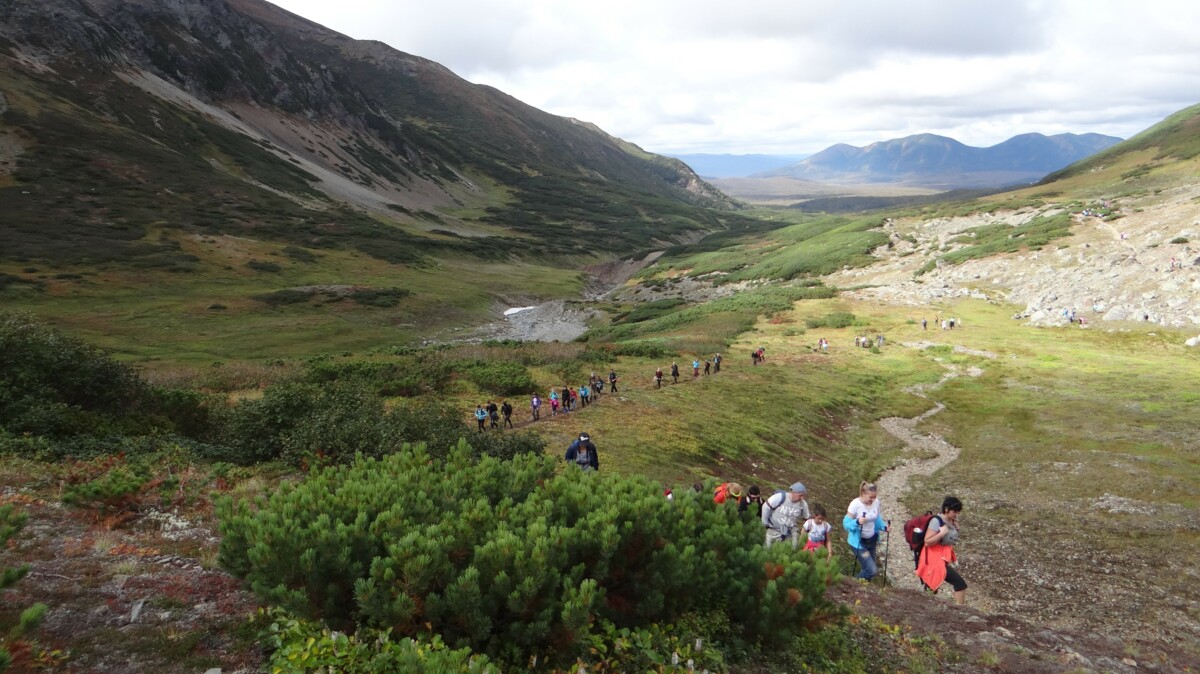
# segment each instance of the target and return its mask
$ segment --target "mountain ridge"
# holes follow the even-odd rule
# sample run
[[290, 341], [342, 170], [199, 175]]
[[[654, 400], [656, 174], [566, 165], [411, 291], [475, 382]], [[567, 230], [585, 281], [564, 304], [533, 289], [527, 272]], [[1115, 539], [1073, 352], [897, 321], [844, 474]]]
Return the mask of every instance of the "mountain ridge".
[[861, 148], [843, 143], [835, 144], [793, 165], [757, 174], [753, 177], [791, 177], [821, 182], [850, 183], [894, 183], [943, 188], [996, 187], [1035, 182], [1048, 174], [1116, 143], [1121, 139], [1099, 134], [1058, 134], [1050, 137], [1039, 133], [1020, 134], [987, 148], [969, 146], [949, 137], [924, 133], [869, 144]]

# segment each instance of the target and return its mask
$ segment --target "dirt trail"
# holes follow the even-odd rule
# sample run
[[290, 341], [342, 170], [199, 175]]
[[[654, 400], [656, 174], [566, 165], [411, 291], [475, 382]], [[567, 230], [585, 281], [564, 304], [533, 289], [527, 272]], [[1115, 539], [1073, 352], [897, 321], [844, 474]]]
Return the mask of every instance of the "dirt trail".
[[[903, 537], [902, 526], [911, 516], [901, 501], [909, 487], [909, 479], [915, 475], [931, 475], [958, 458], [960, 449], [936, 434], [920, 435], [914, 430], [920, 422], [941, 412], [946, 408], [941, 402], [934, 401], [935, 407], [915, 417], [910, 418], [890, 417], [879, 422], [883, 429], [904, 443], [906, 451], [935, 454], [930, 458], [909, 458], [899, 465], [884, 472], [877, 482], [880, 491], [888, 500], [888, 509], [895, 532], [896, 543], [890, 543], [889, 554], [896, 556], [888, 563], [888, 580], [894, 586], [909, 589], [920, 589], [920, 585], [912, 570], [909, 551]], [[924, 384], [911, 387], [906, 391], [932, 401], [926, 393], [963, 374], [956, 366], [948, 365], [949, 371], [935, 384]], [[964, 372], [969, 376], [980, 376], [983, 370], [973, 367]]]

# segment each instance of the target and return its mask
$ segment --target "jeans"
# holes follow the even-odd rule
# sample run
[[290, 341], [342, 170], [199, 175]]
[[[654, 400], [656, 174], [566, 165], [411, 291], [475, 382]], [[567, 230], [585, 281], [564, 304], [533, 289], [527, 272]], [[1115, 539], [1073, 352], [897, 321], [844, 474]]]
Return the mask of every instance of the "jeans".
[[856, 558], [861, 568], [860, 572], [855, 577], [869, 581], [878, 574], [876, 550], [879, 539], [878, 533], [875, 536], [869, 539], [864, 538], [860, 540], [861, 547], [855, 548]]

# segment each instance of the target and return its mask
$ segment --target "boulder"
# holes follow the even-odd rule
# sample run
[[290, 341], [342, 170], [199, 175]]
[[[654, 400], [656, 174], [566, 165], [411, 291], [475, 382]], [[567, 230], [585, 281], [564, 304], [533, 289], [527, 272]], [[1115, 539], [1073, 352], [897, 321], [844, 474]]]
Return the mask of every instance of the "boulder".
[[1189, 339], [1185, 341], [1185, 346], [1190, 347], [1195, 347], [1200, 345], [1200, 335]]

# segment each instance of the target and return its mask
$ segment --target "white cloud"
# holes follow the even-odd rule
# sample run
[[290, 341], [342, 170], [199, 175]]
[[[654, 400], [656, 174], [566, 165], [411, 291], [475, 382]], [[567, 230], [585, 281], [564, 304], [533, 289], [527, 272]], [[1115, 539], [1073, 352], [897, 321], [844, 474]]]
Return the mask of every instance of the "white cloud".
[[400, 50], [436, 60], [471, 81], [492, 85], [536, 107], [593, 122], [610, 132], [658, 152], [811, 153], [836, 142], [860, 144], [922, 132], [947, 134], [969, 144], [990, 145], [1022, 132], [1096, 132], [1129, 136], [1196, 100], [1200, 84], [1200, 3], [1169, 0], [1135, 4], [1122, 0], [862, 0], [851, 3], [828, 0], [689, 0], [608, 0], [445, 0], [435, 3], [406, 0], [277, 0], [278, 5], [356, 38], [381, 40]]

